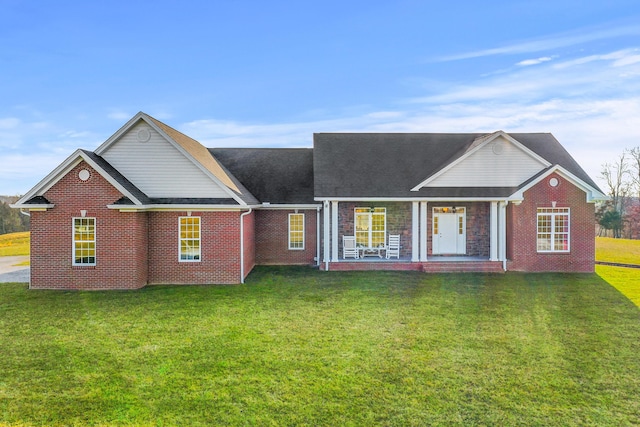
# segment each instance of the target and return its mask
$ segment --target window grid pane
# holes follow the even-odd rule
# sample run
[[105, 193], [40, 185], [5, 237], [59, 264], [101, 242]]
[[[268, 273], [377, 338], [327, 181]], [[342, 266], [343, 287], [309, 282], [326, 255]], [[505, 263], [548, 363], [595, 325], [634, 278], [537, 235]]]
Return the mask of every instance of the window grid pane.
[[381, 208], [355, 208], [355, 229], [356, 245], [363, 247], [375, 247], [384, 246], [386, 241], [386, 208]]
[[95, 232], [95, 218], [86, 218], [73, 218], [73, 265], [95, 265], [96, 261]]
[[201, 252], [200, 237], [200, 217], [179, 217], [179, 261], [200, 261]]
[[537, 250], [543, 252], [569, 252], [570, 248], [570, 215], [569, 208], [538, 208], [537, 231]]
[[289, 249], [304, 249], [304, 214], [289, 214]]

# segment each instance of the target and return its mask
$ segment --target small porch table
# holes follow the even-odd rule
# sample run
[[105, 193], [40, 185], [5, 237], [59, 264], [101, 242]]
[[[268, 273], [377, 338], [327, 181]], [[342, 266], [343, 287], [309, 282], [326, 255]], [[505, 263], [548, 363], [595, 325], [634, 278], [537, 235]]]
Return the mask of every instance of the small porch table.
[[366, 246], [358, 245], [357, 248], [358, 249], [360, 254], [360, 258], [363, 258], [367, 256], [377, 256], [380, 258], [382, 258], [384, 250], [385, 252], [387, 247], [383, 245], [379, 246], [370, 247]]

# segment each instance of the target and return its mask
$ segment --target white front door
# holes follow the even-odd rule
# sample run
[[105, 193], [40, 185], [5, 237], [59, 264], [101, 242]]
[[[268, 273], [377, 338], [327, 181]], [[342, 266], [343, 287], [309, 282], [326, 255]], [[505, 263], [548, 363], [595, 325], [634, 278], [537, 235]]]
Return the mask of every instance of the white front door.
[[432, 254], [466, 254], [466, 219], [464, 209], [457, 209], [447, 208], [447, 212], [442, 212], [444, 208], [434, 208], [433, 216], [432, 237]]

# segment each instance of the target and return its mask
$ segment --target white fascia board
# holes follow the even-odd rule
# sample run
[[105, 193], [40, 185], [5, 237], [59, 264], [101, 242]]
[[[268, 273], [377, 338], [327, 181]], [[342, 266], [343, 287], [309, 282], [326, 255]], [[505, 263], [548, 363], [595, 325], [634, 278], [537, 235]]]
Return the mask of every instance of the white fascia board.
[[435, 173], [410, 190], [413, 191], [418, 191], [463, 161], [479, 150], [499, 137], [503, 137], [504, 138], [529, 156], [543, 164], [546, 168], [552, 165], [548, 161], [529, 149], [505, 132], [503, 131], [497, 131], [481, 143], [461, 156], [457, 159]]
[[44, 211], [52, 208], [56, 205], [52, 204], [19, 204], [15, 203], [17, 204], [12, 204], [8, 205], [12, 208], [17, 209], [27, 209], [31, 211]]
[[508, 200], [518, 203], [523, 201], [525, 192], [546, 178], [553, 173], [557, 173], [569, 181], [574, 185], [582, 190], [586, 193], [586, 199], [587, 203], [593, 203], [600, 201], [608, 200], [610, 198], [601, 192], [574, 175], [559, 165], [555, 165], [542, 174], [540, 176], [523, 187], [510, 196]]
[[342, 197], [329, 197], [325, 198], [314, 198], [314, 200], [321, 201], [356, 202], [438, 202], [443, 201], [476, 202], [501, 201], [507, 200], [503, 197], [413, 197], [397, 198], [363, 197], [350, 198]]
[[142, 203], [117, 182], [81, 150], [78, 149], [28, 192], [17, 201], [15, 205], [21, 205], [36, 195], [43, 194], [47, 191], [54, 185], [72, 169], [82, 161], [87, 163], [120, 192], [138, 205]]
[[289, 210], [293, 209], [310, 210], [316, 210], [322, 208], [322, 204], [264, 204], [258, 205], [255, 209], [260, 210]]
[[140, 120], [142, 120], [157, 132], [184, 156], [203, 172], [207, 176], [223, 189], [230, 197], [237, 201], [240, 205], [247, 206], [247, 203], [245, 202], [223, 183], [209, 171], [180, 145], [153, 122], [148, 115], [142, 112], [139, 112], [107, 140], [94, 151], [97, 155], [101, 155], [103, 153], [125, 133], [131, 128]]
[[204, 212], [223, 211], [227, 212], [244, 211], [257, 208], [259, 205], [247, 205], [243, 206], [233, 205], [196, 205], [192, 204], [158, 205], [113, 205], [107, 205], [108, 209], [118, 210], [122, 212], [162, 211], [193, 211]]

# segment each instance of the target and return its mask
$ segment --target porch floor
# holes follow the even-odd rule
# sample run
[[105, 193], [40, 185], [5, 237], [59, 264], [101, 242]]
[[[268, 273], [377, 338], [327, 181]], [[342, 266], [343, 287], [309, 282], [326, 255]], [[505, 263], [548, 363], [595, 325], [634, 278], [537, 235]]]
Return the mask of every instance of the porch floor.
[[[340, 259], [339, 261], [329, 263], [328, 270], [333, 271], [357, 271], [361, 270], [400, 271], [417, 271], [437, 273], [472, 272], [503, 273], [503, 266], [501, 261], [491, 261], [485, 257], [455, 256], [430, 256], [427, 261], [416, 262], [412, 262], [410, 257], [404, 257], [388, 259], [381, 257], [374, 256], [358, 259]], [[320, 268], [325, 268], [323, 264]]]

